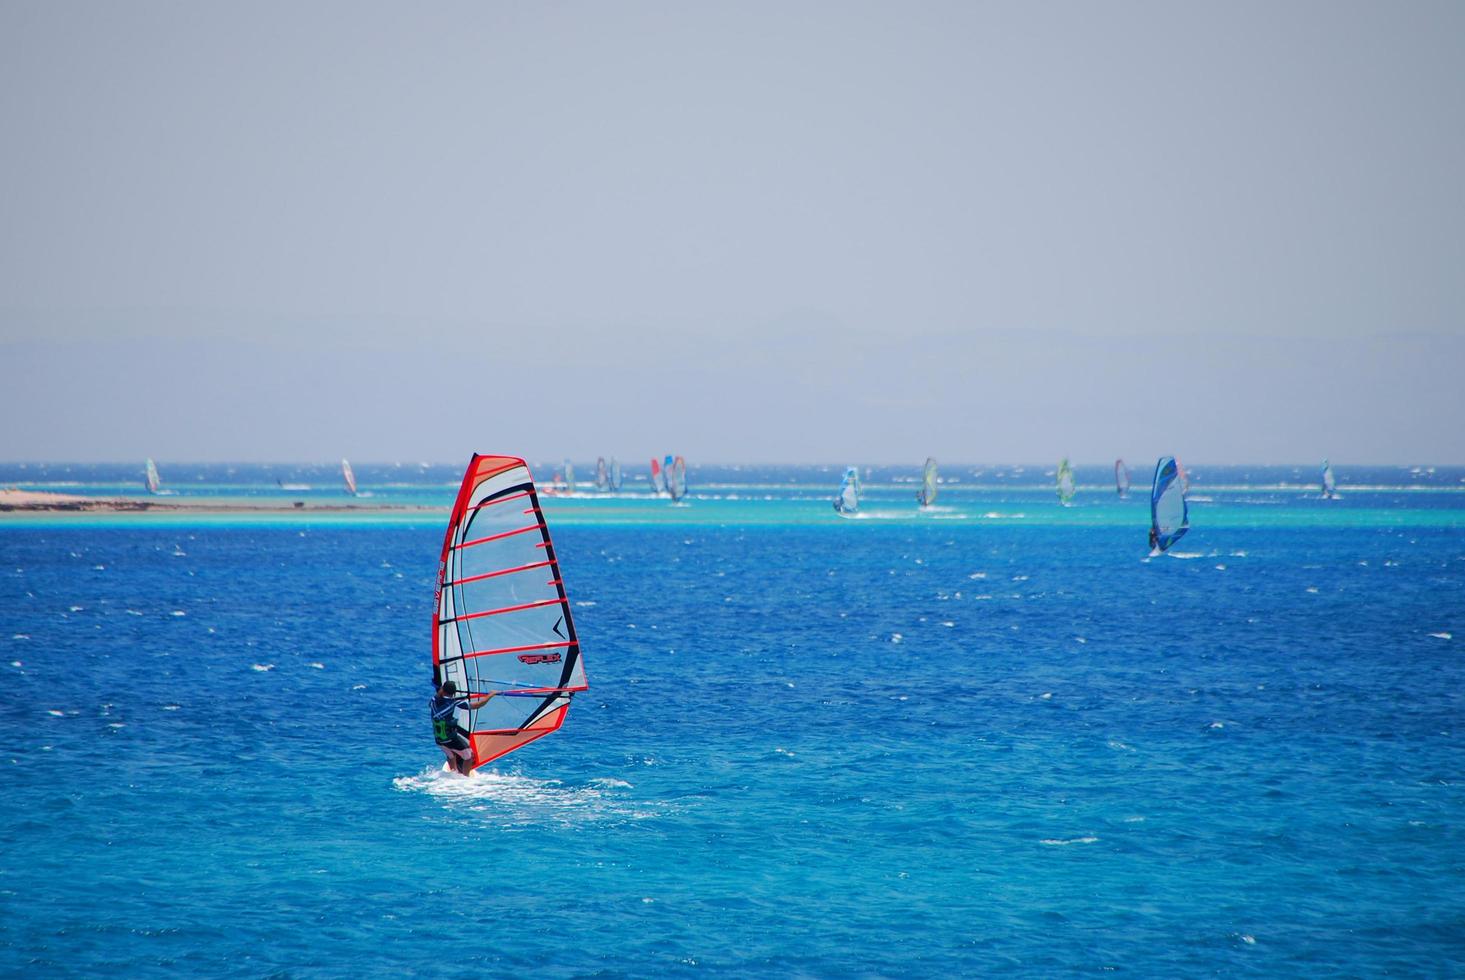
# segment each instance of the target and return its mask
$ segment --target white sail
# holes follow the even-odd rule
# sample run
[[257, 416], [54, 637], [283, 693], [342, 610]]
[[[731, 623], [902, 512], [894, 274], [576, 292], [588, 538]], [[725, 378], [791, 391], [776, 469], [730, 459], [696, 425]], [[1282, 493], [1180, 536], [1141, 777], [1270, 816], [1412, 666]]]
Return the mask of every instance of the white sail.
[[938, 476], [936, 459], [928, 457], [923, 467], [922, 486], [917, 495], [918, 502], [922, 508], [931, 507], [937, 496]]
[[432, 645], [435, 686], [451, 679], [465, 699], [493, 692], [496, 696], [478, 708], [460, 707], [454, 723], [471, 747], [473, 769], [559, 729], [575, 693], [588, 687], [580, 647], [556, 555], [527, 463], [516, 457], [474, 455], [470, 461], [449, 522], [440, 559]]
[[1065, 506], [1070, 505], [1076, 489], [1074, 475], [1068, 460], [1065, 456], [1060, 462], [1056, 477], [1057, 491], [1061, 503]]
[[665, 468], [665, 473], [668, 491], [675, 502], [684, 498], [687, 493], [686, 466], [684, 458], [679, 455], [674, 457]]

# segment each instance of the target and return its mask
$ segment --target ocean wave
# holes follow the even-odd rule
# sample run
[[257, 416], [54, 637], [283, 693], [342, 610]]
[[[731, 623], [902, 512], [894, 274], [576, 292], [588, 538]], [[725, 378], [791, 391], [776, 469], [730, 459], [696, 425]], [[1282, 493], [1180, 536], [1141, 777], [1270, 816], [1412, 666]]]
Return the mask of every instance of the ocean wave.
[[400, 791], [426, 794], [454, 807], [489, 816], [496, 821], [518, 825], [565, 824], [612, 819], [645, 819], [659, 815], [657, 808], [626, 799], [617, 793], [632, 788], [625, 780], [599, 776], [580, 786], [567, 785], [560, 780], [545, 779], [481, 769], [465, 778], [440, 766], [431, 766], [416, 774], [394, 778], [393, 786]]

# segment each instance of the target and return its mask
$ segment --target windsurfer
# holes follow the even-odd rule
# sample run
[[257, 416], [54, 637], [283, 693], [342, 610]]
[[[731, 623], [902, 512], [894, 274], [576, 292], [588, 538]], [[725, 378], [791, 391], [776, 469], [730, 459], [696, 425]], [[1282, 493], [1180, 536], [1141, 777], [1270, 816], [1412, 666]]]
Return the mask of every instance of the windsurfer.
[[1148, 541], [1150, 549], [1153, 551], [1158, 548], [1158, 537], [1156, 529], [1152, 526], [1149, 531]]
[[472, 759], [471, 746], [457, 725], [457, 710], [463, 707], [474, 709], [482, 707], [499, 692], [489, 692], [483, 695], [458, 697], [455, 681], [444, 680], [431, 700], [430, 708], [435, 740], [447, 757], [449, 765], [456, 771], [466, 776], [470, 770]]

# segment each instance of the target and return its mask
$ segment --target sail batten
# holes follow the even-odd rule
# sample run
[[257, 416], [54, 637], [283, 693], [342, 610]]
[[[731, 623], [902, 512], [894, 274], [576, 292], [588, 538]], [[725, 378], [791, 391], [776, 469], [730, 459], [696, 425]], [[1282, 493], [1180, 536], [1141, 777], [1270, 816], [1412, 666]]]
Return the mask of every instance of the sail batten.
[[550, 567], [553, 563], [546, 561], [542, 561], [520, 566], [492, 571], [453, 581], [444, 581], [443, 586], [459, 585], [540, 568]]
[[[552, 643], [535, 644], [480, 650], [467, 651], [461, 654], [461, 659], [495, 656], [530, 651], [563, 648], [572, 648], [578, 645], [574, 642], [550, 642]], [[458, 620], [451, 620], [450, 622], [460, 621], [470, 617], [462, 617]], [[565, 690], [580, 690], [585, 688], [568, 688]]]

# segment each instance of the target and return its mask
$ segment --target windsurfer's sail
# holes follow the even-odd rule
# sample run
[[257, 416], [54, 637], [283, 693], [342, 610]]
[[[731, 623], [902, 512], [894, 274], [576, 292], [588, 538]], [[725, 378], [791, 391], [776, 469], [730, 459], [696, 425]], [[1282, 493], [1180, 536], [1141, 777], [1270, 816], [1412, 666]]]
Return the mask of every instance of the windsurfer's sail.
[[473, 769], [560, 728], [574, 693], [588, 687], [578, 641], [554, 550], [527, 464], [517, 457], [473, 455], [453, 508], [442, 551], [433, 624], [434, 681], [453, 680], [460, 694], [467, 697], [498, 691], [499, 695], [477, 709], [462, 707], [456, 724], [470, 746]]
[[610, 489], [609, 471], [604, 457], [598, 457], [596, 467], [596, 487], [598, 491], [604, 492]]
[[1061, 460], [1058, 468], [1056, 480], [1057, 493], [1061, 503], [1065, 506], [1070, 505], [1075, 492], [1075, 483], [1073, 473], [1069, 461], [1066, 457]]
[[146, 473], [146, 487], [149, 492], [155, 494], [159, 493], [161, 489], [161, 483], [158, 471], [154, 462], [151, 458], [147, 458], [145, 463]]
[[611, 492], [620, 492], [622, 485], [622, 472], [620, 464], [616, 458], [612, 457], [609, 468], [609, 479]]
[[1119, 457], [1114, 465], [1116, 489], [1118, 496], [1122, 499], [1127, 498], [1131, 484], [1130, 472], [1123, 459]]
[[667, 489], [674, 501], [682, 500], [687, 495], [686, 466], [684, 458], [679, 455], [674, 458], [668, 456], [665, 469]]
[[1174, 457], [1165, 456], [1158, 460], [1153, 480], [1151, 499], [1152, 525], [1150, 532], [1150, 543], [1155, 552], [1161, 553], [1167, 550], [1188, 531], [1188, 510], [1178, 464]]
[[348, 460], [343, 458], [341, 462], [342, 472], [343, 477], [347, 491], [353, 496], [357, 494], [357, 485], [354, 473]]
[[565, 495], [573, 495], [575, 492], [575, 480], [573, 464], [567, 458], [564, 462]]
[[935, 459], [928, 457], [924, 464], [921, 489], [917, 492], [917, 500], [922, 508], [929, 507], [936, 499], [938, 482], [937, 463]]
[[1337, 498], [1336, 482], [1333, 471], [1328, 460], [1324, 459], [1322, 466], [1322, 496], [1326, 499]]
[[662, 471], [661, 466], [657, 459], [653, 457], [650, 462], [651, 472], [651, 480], [654, 492], [658, 495], [664, 495], [667, 489], [665, 480], [665, 476]]
[[845, 470], [838, 494], [833, 502], [834, 509], [841, 514], [853, 514], [858, 512], [861, 485], [857, 467], [849, 467]]

